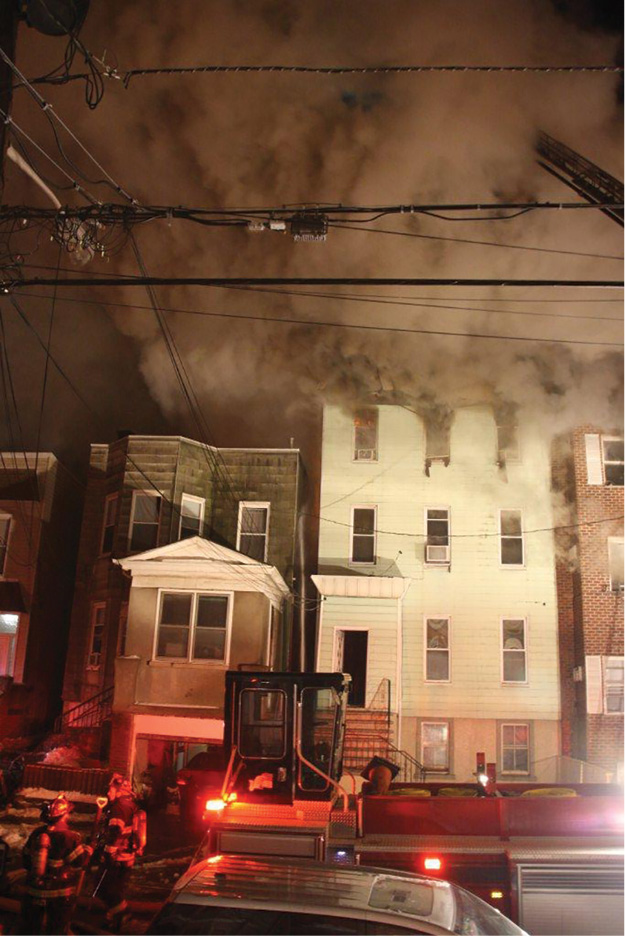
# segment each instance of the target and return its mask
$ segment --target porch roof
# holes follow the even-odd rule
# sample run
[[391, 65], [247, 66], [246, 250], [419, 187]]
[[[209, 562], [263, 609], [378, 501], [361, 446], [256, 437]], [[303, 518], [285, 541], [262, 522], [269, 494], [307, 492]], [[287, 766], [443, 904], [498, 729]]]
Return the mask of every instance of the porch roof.
[[410, 578], [398, 577], [368, 576], [361, 576], [313, 575], [312, 579], [318, 591], [324, 596], [370, 598], [399, 599], [404, 595], [410, 583]]
[[186, 580], [186, 588], [227, 589], [238, 591], [263, 593], [277, 609], [290, 591], [277, 568], [259, 561], [205, 538], [195, 536], [114, 561], [123, 569], [132, 575], [134, 586], [157, 588], [161, 586], [170, 586], [173, 578], [179, 586]]

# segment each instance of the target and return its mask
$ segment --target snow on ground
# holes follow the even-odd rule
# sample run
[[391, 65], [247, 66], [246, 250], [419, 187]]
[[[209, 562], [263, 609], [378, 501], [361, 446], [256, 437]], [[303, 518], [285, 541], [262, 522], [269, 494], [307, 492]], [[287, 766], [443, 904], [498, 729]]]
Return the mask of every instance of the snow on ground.
[[5, 840], [11, 850], [20, 851], [36, 825], [24, 824], [26, 823], [16, 824], [11, 823], [9, 824], [0, 823], [0, 837]]
[[79, 749], [75, 746], [59, 746], [48, 751], [42, 761], [46, 764], [55, 765], [62, 765], [66, 767], [78, 768], [82, 767], [83, 761], [83, 756]]
[[[53, 800], [59, 794], [59, 790], [51, 790], [43, 788], [24, 788], [19, 791], [21, 797], [28, 799]], [[88, 803], [95, 805], [97, 796], [94, 794], [87, 794], [83, 792], [73, 791], [64, 791], [63, 793], [70, 801]]]

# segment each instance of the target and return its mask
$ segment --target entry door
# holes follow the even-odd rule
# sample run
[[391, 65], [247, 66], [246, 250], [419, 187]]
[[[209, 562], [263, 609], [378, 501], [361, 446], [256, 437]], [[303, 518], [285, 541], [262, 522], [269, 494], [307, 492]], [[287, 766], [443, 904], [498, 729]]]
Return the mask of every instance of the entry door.
[[350, 674], [352, 681], [348, 698], [348, 705], [358, 707], [364, 707], [366, 698], [368, 631], [350, 630], [337, 630], [335, 650], [340, 671]]
[[15, 636], [12, 634], [0, 634], [0, 676], [13, 676], [14, 651]]

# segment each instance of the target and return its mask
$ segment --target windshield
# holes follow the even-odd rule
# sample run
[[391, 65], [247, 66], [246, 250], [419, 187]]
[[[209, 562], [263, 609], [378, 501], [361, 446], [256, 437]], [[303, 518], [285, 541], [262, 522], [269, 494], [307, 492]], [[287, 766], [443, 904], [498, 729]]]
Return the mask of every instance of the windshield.
[[[300, 729], [301, 735], [301, 751], [303, 756], [327, 775], [332, 774], [335, 739], [335, 731], [337, 708], [337, 696], [333, 688], [315, 688], [309, 687], [303, 689], [301, 697], [302, 704]], [[329, 783], [303, 763], [300, 767], [300, 784], [303, 790], [325, 790]]]

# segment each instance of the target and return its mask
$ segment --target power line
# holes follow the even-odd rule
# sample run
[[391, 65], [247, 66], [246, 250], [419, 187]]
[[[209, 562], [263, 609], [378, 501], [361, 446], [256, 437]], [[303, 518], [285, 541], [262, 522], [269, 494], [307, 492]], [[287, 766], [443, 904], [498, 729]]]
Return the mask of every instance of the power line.
[[[612, 322], [622, 323], [622, 317], [590, 316], [561, 313], [553, 313], [528, 310], [509, 310], [468, 306], [460, 306], [438, 303], [434, 297], [430, 303], [413, 302], [407, 298], [388, 299], [376, 294], [372, 296], [346, 293], [326, 293], [307, 291], [277, 290], [240, 287], [236, 288], [244, 292], [255, 293], [266, 293], [271, 295], [321, 298], [344, 302], [369, 303], [377, 305], [403, 306], [411, 308], [477, 312], [485, 314], [502, 313], [514, 316], [526, 316], [542, 318], [563, 318], [581, 321]], [[204, 310], [160, 306], [161, 311], [165, 312], [212, 317], [247, 318], [251, 320], [279, 322], [297, 322], [307, 325], [311, 320], [286, 320], [280, 317], [252, 316], [248, 314], [220, 313]], [[137, 304], [65, 297], [63, 302], [78, 304], [147, 311], [153, 307]], [[42, 300], [47, 299], [47, 295], [19, 291], [21, 296]], [[556, 301], [560, 303], [570, 301]]]

